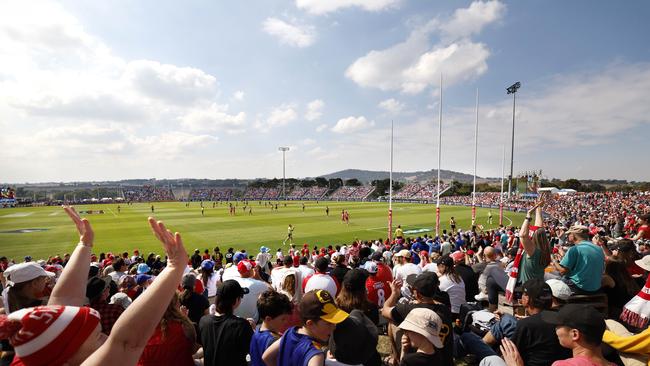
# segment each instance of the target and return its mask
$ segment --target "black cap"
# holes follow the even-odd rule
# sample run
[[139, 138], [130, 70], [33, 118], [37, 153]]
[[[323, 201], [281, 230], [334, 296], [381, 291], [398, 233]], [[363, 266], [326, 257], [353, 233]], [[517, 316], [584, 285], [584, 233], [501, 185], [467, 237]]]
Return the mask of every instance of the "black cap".
[[439, 280], [437, 275], [433, 272], [424, 272], [418, 275], [412, 274], [407, 276], [406, 280], [407, 284], [414, 288], [419, 294], [425, 297], [433, 298], [439, 290]]
[[90, 300], [92, 300], [99, 296], [108, 286], [110, 284], [111, 278], [109, 277], [101, 278], [97, 277], [93, 277], [88, 281], [86, 289], [86, 297]]
[[446, 256], [440, 257], [436, 262], [436, 264], [441, 264], [446, 266], [447, 267], [452, 268], [454, 265], [454, 259], [447, 255]]
[[365, 284], [367, 279], [369, 275], [368, 271], [361, 269], [352, 269], [347, 272], [344, 277], [343, 282], [343, 286], [347, 289], [353, 291], [358, 291], [365, 290]]
[[599, 339], [601, 338], [606, 328], [605, 319], [602, 314], [590, 305], [582, 304], [566, 304], [558, 312], [546, 311], [542, 312], [542, 319], [546, 322], [558, 326], [566, 326], [575, 329]]
[[382, 261], [383, 257], [381, 252], [377, 251], [376, 251], [372, 254], [371, 259], [371, 260], [376, 261]]
[[249, 288], [242, 288], [240, 284], [235, 280], [227, 280], [219, 285], [217, 288], [217, 296], [221, 296], [225, 299], [235, 299], [239, 297], [243, 297], [244, 295], [249, 293]]
[[552, 304], [552, 290], [548, 284], [541, 279], [535, 278], [534, 279], [530, 279], [523, 284], [522, 287], [523, 293], [527, 295], [532, 303], [533, 306], [537, 308], [544, 309], [549, 308]]

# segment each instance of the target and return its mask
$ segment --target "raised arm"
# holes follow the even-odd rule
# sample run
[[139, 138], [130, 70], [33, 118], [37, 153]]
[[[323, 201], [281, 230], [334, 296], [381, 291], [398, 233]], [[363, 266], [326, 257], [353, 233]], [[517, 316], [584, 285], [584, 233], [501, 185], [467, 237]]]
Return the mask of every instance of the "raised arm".
[[181, 281], [188, 258], [179, 233], [172, 234], [172, 232], [166, 229], [162, 222], [149, 217], [149, 223], [155, 235], [161, 242], [168, 257], [167, 266], [147, 289], [124, 311], [115, 324], [107, 341], [82, 364], [85, 365], [107, 365], [114, 359], [115, 355], [119, 353], [122, 364], [135, 365], [144, 348], [167, 308], [171, 297]]
[[79, 215], [72, 206], [63, 206], [64, 210], [73, 221], [80, 236], [80, 239], [59, 279], [56, 284], [48, 301], [48, 305], [82, 306], [86, 300], [86, 288], [92, 248], [94, 239], [94, 233], [88, 219], [81, 219]]
[[535, 245], [529, 236], [529, 229], [530, 221], [532, 218], [531, 216], [538, 208], [542, 203], [542, 201], [538, 201], [532, 208], [527, 211], [527, 214], [525, 219], [520, 230], [519, 236], [522, 244], [526, 253], [530, 256], [534, 255], [535, 249]]

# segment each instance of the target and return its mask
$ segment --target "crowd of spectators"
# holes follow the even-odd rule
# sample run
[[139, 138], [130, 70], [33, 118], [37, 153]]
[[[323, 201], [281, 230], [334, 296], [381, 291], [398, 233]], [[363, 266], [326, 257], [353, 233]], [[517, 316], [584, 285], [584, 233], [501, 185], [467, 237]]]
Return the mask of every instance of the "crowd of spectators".
[[174, 196], [171, 189], [167, 187], [158, 187], [149, 185], [145, 185], [140, 187], [124, 187], [123, 192], [125, 201], [130, 202], [143, 202], [166, 201], [174, 201]]
[[[162, 223], [150, 218], [148, 223], [165, 250], [164, 257], [137, 252], [93, 255], [94, 234], [90, 223], [65, 206], [80, 235], [80, 242], [72, 254], [35, 261], [28, 257], [21, 263], [1, 257], [3, 314], [0, 318], [0, 338], [4, 339], [2, 361], [19, 365], [109, 364], [117, 357], [122, 365], [451, 365], [460, 360], [486, 365], [646, 365], [650, 354], [650, 212], [645, 194], [625, 195], [586, 195], [572, 199], [573, 210], [544, 195], [526, 207], [527, 216], [519, 225], [491, 229], [446, 227], [439, 236], [407, 237], [399, 226], [391, 239], [356, 240], [347, 245], [312, 246], [308, 244], [279, 247], [273, 256], [270, 248], [262, 246], [254, 254], [232, 248], [222, 253], [219, 247], [186, 253], [180, 234], [171, 234]], [[623, 225], [607, 225], [597, 212], [618, 213], [610, 205], [625, 209]], [[391, 351], [382, 359], [378, 351], [378, 338], [384, 333]], [[602, 205], [592, 212], [589, 206]]]
[[263, 196], [263, 199], [268, 200], [276, 200], [282, 197], [282, 189], [280, 188], [270, 188], [265, 191], [265, 192]]
[[232, 198], [233, 194], [233, 190], [229, 188], [193, 188], [189, 194], [189, 201], [228, 201]]
[[362, 200], [367, 198], [374, 190], [374, 186], [343, 186], [338, 189], [331, 194], [330, 194], [329, 198], [333, 200]]
[[250, 187], [246, 189], [242, 198], [246, 200], [262, 200], [266, 191], [266, 188], [258, 188]]

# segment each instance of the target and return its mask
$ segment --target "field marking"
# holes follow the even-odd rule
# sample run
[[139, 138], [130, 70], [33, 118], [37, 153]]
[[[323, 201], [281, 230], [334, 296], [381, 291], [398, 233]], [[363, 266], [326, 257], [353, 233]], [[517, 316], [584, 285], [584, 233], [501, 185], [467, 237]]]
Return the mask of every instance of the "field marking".
[[514, 223], [513, 222], [508, 216], [504, 215], [502, 216], [510, 222], [509, 226], [510, 226]]
[[21, 212], [19, 213], [15, 213], [2, 216], [3, 217], [7, 218], [11, 218], [24, 217], [32, 215], [35, 212]]
[[112, 208], [111, 210], [108, 206], [107, 209], [107, 210], [111, 212], [115, 218], [116, 217], [118, 216], [112, 211]]
[[59, 214], [61, 212], [59, 211], [55, 211], [51, 213], [47, 216], [55, 216]]

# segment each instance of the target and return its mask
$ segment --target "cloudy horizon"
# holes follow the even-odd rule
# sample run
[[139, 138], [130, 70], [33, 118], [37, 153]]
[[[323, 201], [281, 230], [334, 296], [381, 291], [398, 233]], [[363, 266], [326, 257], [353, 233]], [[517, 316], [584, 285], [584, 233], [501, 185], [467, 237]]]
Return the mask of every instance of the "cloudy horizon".
[[99, 3], [77, 0], [0, 3], [0, 138], [5, 154], [1, 180], [8, 183], [182, 178], [241, 179], [282, 177], [282, 154], [277, 147], [287, 145], [287, 177], [314, 177], [345, 169], [388, 170], [390, 123], [395, 122], [395, 171], [407, 172], [437, 169], [439, 78], [443, 75], [443, 116], [442, 169], [472, 174], [476, 89], [479, 93], [479, 155], [477, 176], [500, 177], [503, 148], [509, 155], [513, 98], [504, 89], [518, 80], [523, 84], [517, 95], [514, 171], [541, 170], [550, 178], [650, 180], [642, 150], [650, 136], [650, 103], [646, 103], [650, 85], [650, 26], [645, 19], [650, 3], [638, 0], [619, 5], [603, 1], [547, 2], [543, 4], [502, 1], [429, 2], [414, 0], [306, 0], [242, 3], [148, 1]]

